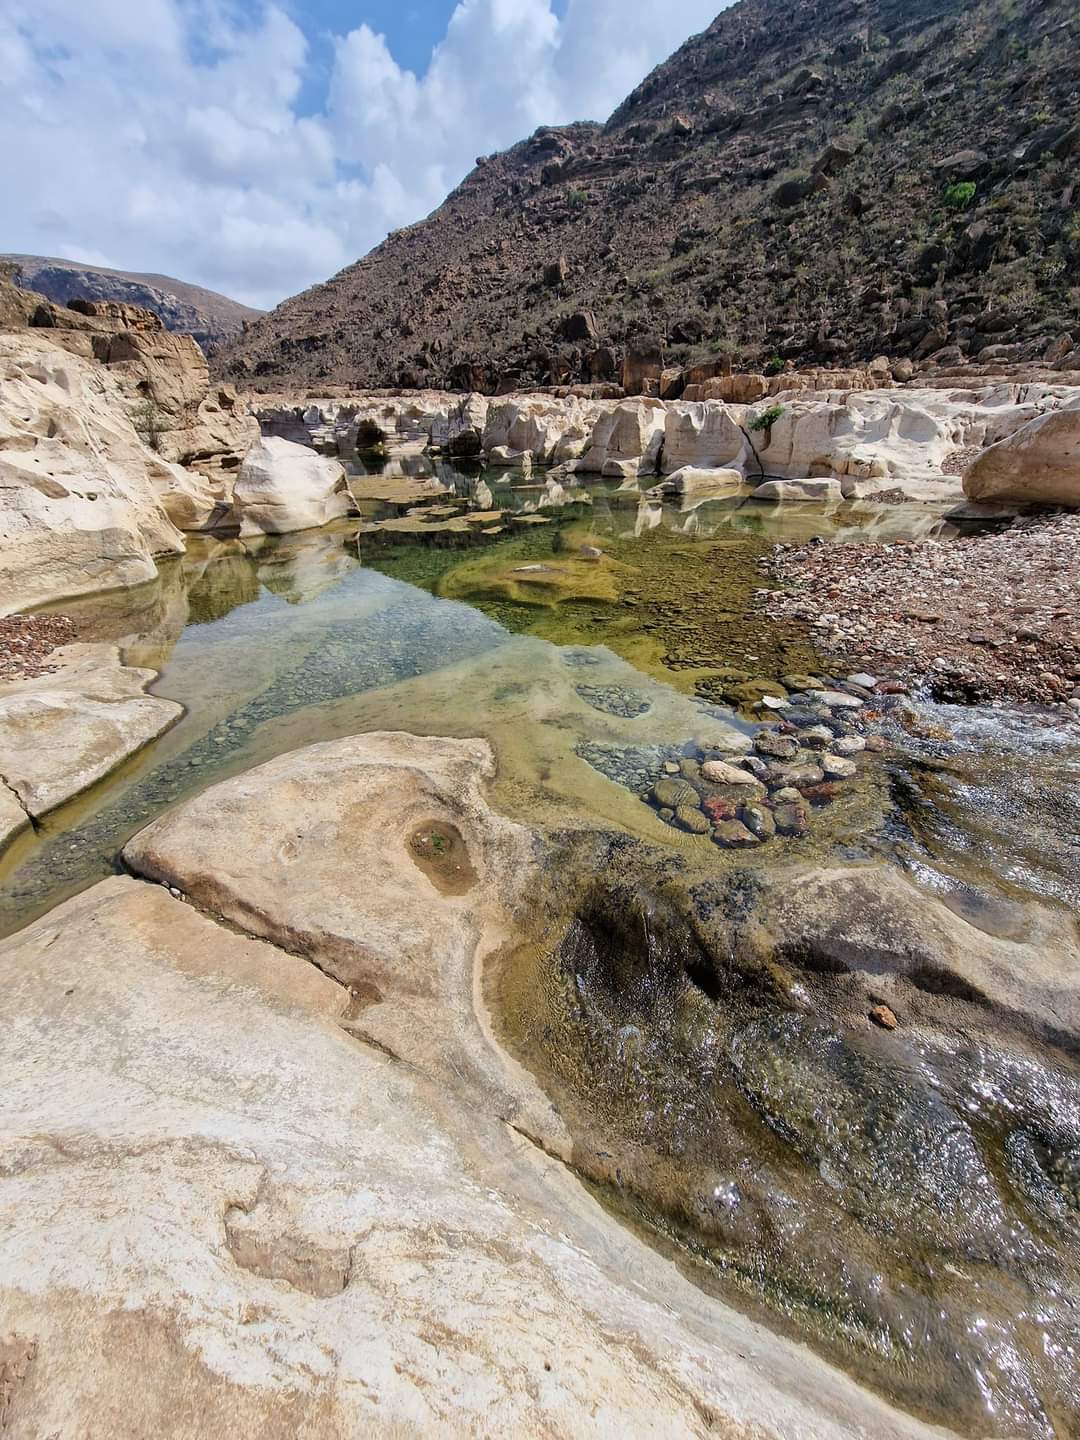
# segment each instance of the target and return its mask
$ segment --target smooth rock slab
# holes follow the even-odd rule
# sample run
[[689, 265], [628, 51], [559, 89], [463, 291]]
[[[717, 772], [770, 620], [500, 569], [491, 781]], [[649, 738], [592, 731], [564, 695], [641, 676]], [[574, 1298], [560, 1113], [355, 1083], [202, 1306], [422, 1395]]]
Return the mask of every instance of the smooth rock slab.
[[[152, 824], [127, 843], [123, 858], [133, 871], [179, 890], [202, 909], [308, 959], [355, 994], [359, 1007], [353, 1029], [523, 1127], [558, 1152], [568, 1143], [563, 1128], [532, 1079], [489, 1043], [473, 995], [482, 957], [506, 942], [534, 866], [529, 833], [489, 809], [481, 788], [494, 774], [494, 757], [487, 742], [377, 733], [320, 744], [281, 757], [213, 788]], [[476, 878], [467, 888], [443, 886], [418, 840], [436, 831], [458, 835], [463, 870]]]
[[812, 501], [839, 504], [843, 498], [840, 481], [833, 479], [769, 480], [756, 487], [753, 493], [753, 499], [781, 502]]
[[38, 819], [107, 776], [126, 759], [170, 727], [183, 712], [180, 704], [144, 693], [157, 672], [121, 665], [115, 646], [77, 644], [57, 651], [50, 661], [59, 667], [53, 673], [0, 686], [0, 775], [28, 813]]

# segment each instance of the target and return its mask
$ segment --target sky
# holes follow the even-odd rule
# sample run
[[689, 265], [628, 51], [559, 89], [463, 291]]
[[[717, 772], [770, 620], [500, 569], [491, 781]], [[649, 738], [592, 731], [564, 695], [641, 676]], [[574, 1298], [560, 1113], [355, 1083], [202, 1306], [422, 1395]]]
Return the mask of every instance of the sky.
[[605, 118], [653, 67], [713, 19], [725, 0], [194, 0], [2, 0], [0, 21], [0, 252], [31, 253], [178, 277], [264, 309], [335, 273], [399, 228], [429, 214], [473, 167], [476, 157], [506, 148], [544, 124]]

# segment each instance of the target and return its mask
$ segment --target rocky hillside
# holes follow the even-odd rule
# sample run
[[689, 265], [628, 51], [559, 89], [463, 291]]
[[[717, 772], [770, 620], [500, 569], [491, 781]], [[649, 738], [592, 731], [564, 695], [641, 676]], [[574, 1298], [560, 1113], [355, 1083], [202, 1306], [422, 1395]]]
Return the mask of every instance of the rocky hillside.
[[668, 364], [850, 363], [883, 352], [914, 357], [1028, 359], [1080, 324], [1080, 15], [1073, 0], [741, 0], [646, 79], [605, 124], [545, 129], [503, 154], [486, 157], [431, 218], [391, 236], [365, 259], [260, 320], [218, 358], [225, 374], [257, 389], [297, 385], [443, 385], [489, 391], [533, 383], [620, 379], [627, 355], [637, 351]]
[[101, 267], [92, 267], [61, 259], [11, 254], [0, 256], [0, 265], [9, 266], [17, 283], [61, 305], [73, 300], [115, 301], [156, 312], [168, 330], [192, 336], [207, 352], [241, 335], [245, 323], [256, 320], [262, 313], [214, 292], [162, 275], [129, 273]]

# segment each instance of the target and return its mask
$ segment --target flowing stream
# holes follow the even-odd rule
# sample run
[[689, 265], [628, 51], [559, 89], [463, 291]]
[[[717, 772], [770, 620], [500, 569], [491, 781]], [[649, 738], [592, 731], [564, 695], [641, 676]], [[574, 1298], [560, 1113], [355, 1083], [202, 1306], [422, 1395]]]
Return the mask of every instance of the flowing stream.
[[[772, 543], [820, 536], [833, 543], [951, 533], [939, 515], [919, 506], [766, 507], [741, 495], [703, 502], [651, 499], [599, 482], [557, 496], [523, 474], [446, 474], [449, 494], [478, 510], [507, 509], [516, 518], [463, 531], [356, 531], [356, 522], [258, 543], [199, 538], [149, 586], [55, 606], [75, 619], [81, 639], [115, 642], [128, 662], [160, 671], [152, 691], [181, 703], [185, 713], [165, 735], [0, 855], [0, 932], [8, 933], [115, 870], [124, 840], [164, 810], [226, 777], [301, 745], [377, 728], [491, 739], [500, 763], [492, 803], [546, 835], [552, 857], [552, 893], [537, 897], [538, 930], [489, 982], [506, 1039], [556, 1097], [577, 1140], [580, 1174], [702, 1283], [804, 1338], [900, 1403], [967, 1434], [1059, 1436], [1080, 1434], [1080, 1047], [1070, 1008], [1077, 974], [1019, 976], [990, 995], [920, 960], [917, 1025], [892, 1035], [854, 1026], [868, 967], [892, 976], [919, 920], [897, 910], [902, 943], [866, 946], [858, 964], [795, 940], [778, 920], [785, 875], [801, 867], [885, 865], [911, 879], [985, 947], [1025, 943], [1036, 901], [1048, 957], [1075, 940], [1080, 896], [1080, 734], [1045, 715], [902, 704], [880, 720], [892, 747], [814, 814], [811, 833], [736, 854], [666, 823], [647, 797], [687, 762], [756, 729], [755, 686], [792, 672], [823, 673], [811, 634], [763, 620], [754, 607], [758, 559]], [[1023, 992], [1027, 977], [1048, 997], [1041, 1011]], [[401, 512], [372, 502], [368, 524]]]

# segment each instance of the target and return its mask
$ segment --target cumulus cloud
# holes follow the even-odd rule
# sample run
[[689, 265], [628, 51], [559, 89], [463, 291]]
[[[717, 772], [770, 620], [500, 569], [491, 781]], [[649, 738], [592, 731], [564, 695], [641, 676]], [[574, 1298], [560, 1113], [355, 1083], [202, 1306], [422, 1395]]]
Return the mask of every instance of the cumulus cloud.
[[325, 95], [314, 113], [301, 113], [301, 98], [313, 69], [308, 35], [273, 1], [239, 9], [229, 0], [10, 0], [0, 21], [0, 189], [6, 198], [0, 250], [56, 255], [121, 268], [169, 273], [263, 307], [326, 277], [372, 248], [392, 229], [428, 214], [467, 173], [476, 156], [506, 147], [545, 123], [604, 118], [637, 82], [684, 39], [707, 25], [725, 0], [570, 0], [561, 19], [549, 0], [460, 0], [422, 75], [401, 68], [384, 38], [366, 25], [332, 39], [333, 63]]

